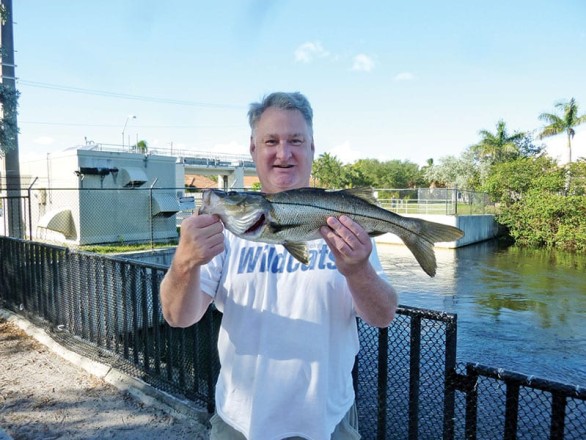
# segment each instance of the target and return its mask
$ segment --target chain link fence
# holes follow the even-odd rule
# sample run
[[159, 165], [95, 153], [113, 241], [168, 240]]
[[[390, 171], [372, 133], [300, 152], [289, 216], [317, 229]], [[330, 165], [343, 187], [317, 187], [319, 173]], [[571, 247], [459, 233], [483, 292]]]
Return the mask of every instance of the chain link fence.
[[[21, 227], [18, 237], [77, 246], [100, 244], [158, 243], [172, 241], [178, 238], [177, 228], [183, 219], [192, 214], [201, 202], [201, 190], [186, 192], [185, 188], [134, 187], [130, 179], [128, 186], [121, 188], [46, 188], [34, 181], [20, 191], [20, 195], [10, 197], [0, 191], [0, 203], [2, 231], [8, 236], [8, 214], [18, 215], [12, 223]], [[375, 189], [381, 207], [403, 215], [435, 214], [440, 215], [465, 215], [484, 214], [494, 210], [486, 194], [452, 189]]]
[[454, 189], [440, 188], [415, 188], [413, 189], [377, 189], [376, 192], [380, 205], [384, 208], [400, 214], [445, 215], [476, 215], [494, 213], [495, 208], [486, 193]]
[[[396, 319], [388, 329], [375, 329], [359, 321], [360, 352], [354, 372], [361, 431], [363, 439], [517, 439], [586, 439], [586, 389], [470, 363], [456, 363], [457, 320], [455, 315], [401, 306]], [[214, 386], [219, 367], [215, 341], [222, 316], [212, 308], [198, 324], [185, 329], [170, 328], [163, 319], [159, 302], [159, 284], [168, 267], [73, 250], [64, 247], [0, 236], [0, 306], [10, 309], [45, 327], [51, 336], [65, 346], [97, 361], [108, 364], [172, 394], [190, 399], [204, 411], [212, 412], [214, 408]]]

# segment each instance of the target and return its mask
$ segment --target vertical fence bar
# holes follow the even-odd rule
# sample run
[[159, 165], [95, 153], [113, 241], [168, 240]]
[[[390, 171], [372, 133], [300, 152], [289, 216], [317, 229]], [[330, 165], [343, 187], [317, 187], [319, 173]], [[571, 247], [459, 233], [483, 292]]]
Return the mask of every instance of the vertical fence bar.
[[388, 376], [388, 329], [387, 327], [379, 329], [378, 334], [378, 393], [377, 391], [378, 403], [377, 440], [386, 440], [387, 410], [387, 398]]
[[[139, 283], [137, 282], [138, 272], [137, 268], [125, 263], [125, 268], [129, 271], [130, 277], [130, 293], [131, 299], [130, 306], [132, 313], [132, 332], [131, 336], [134, 364], [139, 365], [140, 342], [139, 344], [140, 336], [138, 294], [138, 289]], [[144, 329], [144, 322], [143, 327]]]
[[516, 440], [517, 436], [518, 415], [519, 403], [519, 393], [520, 387], [518, 383], [514, 383], [510, 381], [506, 381], [506, 398], [505, 421], [503, 440]]
[[216, 333], [217, 335], [216, 326], [216, 316], [219, 319], [220, 312], [214, 309], [210, 309], [206, 314], [206, 318], [209, 335], [207, 339], [207, 348], [209, 356], [208, 358], [206, 380], [207, 378], [207, 392], [206, 397], [208, 402], [207, 406], [208, 412], [212, 413], [215, 409], [214, 389], [215, 385], [215, 368], [212, 367], [215, 365], [215, 360], [218, 355], [216, 346], [217, 340]]
[[125, 359], [129, 361], [130, 355], [130, 346], [129, 335], [130, 331], [129, 314], [129, 307], [131, 307], [128, 303], [130, 302], [128, 296], [127, 291], [127, 287], [128, 283], [127, 276], [126, 265], [121, 262], [118, 264], [121, 275], [121, 294], [122, 314], [123, 312], [122, 321], [122, 332], [123, 354]]
[[565, 416], [567, 403], [567, 399], [559, 393], [554, 392], [552, 398], [551, 428], [550, 433], [550, 440], [564, 440], [565, 420]]
[[410, 346], [409, 356], [410, 360], [409, 381], [409, 421], [408, 419], [409, 432], [408, 436], [409, 440], [417, 440], [419, 432], [419, 398], [420, 376], [421, 346], [421, 316], [411, 316], [410, 323]]
[[476, 440], [477, 434], [478, 390], [477, 386], [479, 376], [477, 372], [468, 364], [466, 368], [468, 379], [468, 387], [466, 395], [465, 425], [465, 440]]
[[161, 341], [159, 315], [159, 310], [160, 306], [159, 301], [159, 269], [153, 269], [153, 273], [151, 281], [152, 301], [153, 338], [153, 352], [154, 370], [157, 375], [161, 375]]
[[457, 315], [454, 314], [452, 319], [446, 323], [444, 377], [444, 405], [443, 434], [444, 440], [449, 440], [454, 438], [455, 426], [455, 393], [456, 395], [455, 383], [452, 379], [456, 373], [457, 339]]
[[150, 334], [151, 328], [155, 326], [155, 321], [150, 322], [149, 309], [148, 310], [149, 297], [148, 293], [149, 291], [148, 287], [147, 270], [145, 267], [140, 267], [140, 278], [141, 294], [139, 297], [141, 298], [142, 328], [142, 335], [144, 354], [143, 353], [145, 371], [149, 374], [151, 367], [151, 341]]

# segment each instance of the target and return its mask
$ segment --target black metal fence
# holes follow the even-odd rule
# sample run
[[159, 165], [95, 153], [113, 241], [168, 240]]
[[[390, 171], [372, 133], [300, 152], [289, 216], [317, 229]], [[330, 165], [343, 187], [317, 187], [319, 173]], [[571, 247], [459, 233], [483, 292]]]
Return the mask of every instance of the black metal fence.
[[[361, 432], [364, 439], [498, 439], [586, 439], [586, 389], [474, 364], [456, 363], [457, 320], [455, 315], [413, 308], [401, 307], [395, 320], [389, 328], [380, 330], [359, 322], [359, 332], [362, 348], [356, 362], [355, 377]], [[45, 327], [56, 340], [83, 355], [112, 365], [165, 391], [186, 397], [209, 412], [213, 411], [214, 386], [219, 366], [216, 349], [216, 338], [221, 316], [212, 308], [199, 323], [186, 329], [173, 329], [164, 322], [159, 306], [159, 285], [167, 267], [75, 251], [62, 247], [0, 236], [0, 304]]]

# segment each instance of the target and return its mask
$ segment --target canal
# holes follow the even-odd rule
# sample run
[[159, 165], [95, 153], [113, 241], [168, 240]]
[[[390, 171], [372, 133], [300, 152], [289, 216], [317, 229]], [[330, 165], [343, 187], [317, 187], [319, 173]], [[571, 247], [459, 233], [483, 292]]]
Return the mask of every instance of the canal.
[[401, 296], [399, 304], [454, 313], [458, 315], [458, 362], [474, 362], [575, 385], [586, 386], [586, 256], [544, 250], [522, 249], [500, 245], [496, 240], [456, 249], [436, 249], [438, 270], [435, 278], [427, 277], [406, 247], [397, 245], [378, 245], [379, 256], [386, 272]]

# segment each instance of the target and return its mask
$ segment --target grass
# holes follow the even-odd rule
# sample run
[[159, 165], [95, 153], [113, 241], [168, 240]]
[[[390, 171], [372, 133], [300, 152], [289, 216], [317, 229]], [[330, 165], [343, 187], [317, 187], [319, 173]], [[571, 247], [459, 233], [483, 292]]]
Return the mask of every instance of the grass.
[[174, 247], [178, 244], [175, 240], [170, 242], [158, 243], [154, 243], [154, 246], [151, 246], [151, 243], [112, 243], [92, 245], [84, 245], [79, 247], [80, 250], [100, 254], [107, 254], [131, 252], [149, 251], [155, 248], [157, 249]]

